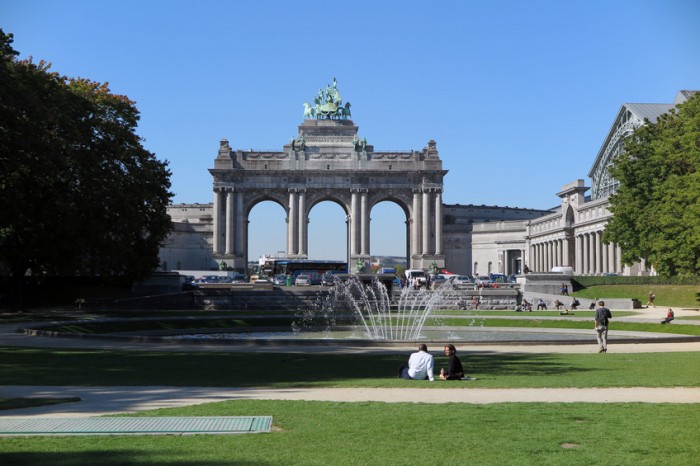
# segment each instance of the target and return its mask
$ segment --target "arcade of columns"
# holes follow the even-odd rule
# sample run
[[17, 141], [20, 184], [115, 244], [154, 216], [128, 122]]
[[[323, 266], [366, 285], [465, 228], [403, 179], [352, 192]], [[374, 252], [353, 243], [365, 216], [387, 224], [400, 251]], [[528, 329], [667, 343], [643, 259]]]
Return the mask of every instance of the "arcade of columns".
[[622, 273], [623, 267], [621, 260], [621, 252], [620, 247], [613, 243], [605, 245], [602, 241], [602, 231], [594, 231], [575, 235], [573, 239], [574, 243], [573, 255], [571, 249], [572, 241], [568, 239], [558, 239], [530, 244], [530, 269], [534, 272], [543, 272], [550, 271], [552, 267], [563, 266], [572, 267], [577, 275], [603, 275], [609, 273]]
[[[408, 235], [410, 245], [409, 254], [412, 260], [412, 266], [420, 268], [426, 264], [419, 263], [422, 258], [432, 258], [442, 255], [442, 188], [429, 187], [412, 189], [411, 205], [404, 206], [410, 214]], [[214, 255], [226, 259], [242, 259], [247, 255], [246, 226], [248, 222], [244, 207], [244, 192], [231, 187], [219, 187], [214, 189], [214, 240], [213, 245]], [[351, 259], [362, 259], [368, 261], [370, 256], [370, 188], [349, 188], [349, 205], [342, 205], [347, 213], [349, 253]], [[308, 258], [308, 217], [310, 209], [307, 203], [307, 193], [315, 190], [303, 188], [289, 188], [286, 208], [287, 214], [287, 257], [301, 259]]]

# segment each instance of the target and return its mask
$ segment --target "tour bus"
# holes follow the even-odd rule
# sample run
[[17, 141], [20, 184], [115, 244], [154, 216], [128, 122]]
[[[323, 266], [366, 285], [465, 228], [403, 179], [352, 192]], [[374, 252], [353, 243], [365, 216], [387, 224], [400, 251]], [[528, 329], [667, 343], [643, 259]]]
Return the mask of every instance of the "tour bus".
[[271, 258], [266, 260], [262, 267], [263, 274], [269, 277], [275, 277], [279, 275], [283, 275], [292, 277], [292, 282], [300, 274], [304, 274], [309, 276], [312, 284], [316, 285], [321, 284], [321, 278], [327, 273], [347, 273], [347, 262], [341, 261], [325, 261], [302, 259], [293, 259]]

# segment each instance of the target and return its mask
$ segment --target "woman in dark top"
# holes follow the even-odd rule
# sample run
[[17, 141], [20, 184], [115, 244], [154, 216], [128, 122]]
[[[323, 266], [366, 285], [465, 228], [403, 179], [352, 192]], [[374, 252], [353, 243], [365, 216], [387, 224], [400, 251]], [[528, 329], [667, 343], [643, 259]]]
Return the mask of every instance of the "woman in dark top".
[[447, 369], [442, 369], [441, 371], [440, 378], [443, 380], [461, 380], [464, 376], [463, 367], [460, 360], [456, 355], [456, 349], [453, 344], [449, 344], [444, 347], [444, 354], [449, 357]]

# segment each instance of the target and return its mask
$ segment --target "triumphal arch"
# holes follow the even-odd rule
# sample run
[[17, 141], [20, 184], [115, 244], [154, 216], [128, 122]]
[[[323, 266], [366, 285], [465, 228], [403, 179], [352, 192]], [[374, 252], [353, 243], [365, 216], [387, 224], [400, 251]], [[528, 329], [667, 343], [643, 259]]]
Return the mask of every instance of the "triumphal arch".
[[358, 128], [351, 119], [350, 103], [343, 101], [334, 78], [333, 84], [319, 90], [312, 104], [304, 103], [304, 120], [298, 128], [298, 135], [277, 152], [232, 149], [226, 139], [222, 140], [212, 169], [214, 197], [213, 210], [213, 255], [216, 260], [236, 269], [246, 270], [248, 259], [248, 217], [252, 209], [262, 201], [275, 201], [286, 211], [286, 253], [289, 258], [308, 259], [308, 218], [311, 210], [318, 202], [331, 201], [339, 204], [346, 213], [349, 269], [353, 272], [362, 271], [369, 263], [371, 251], [370, 230], [370, 211], [378, 202], [389, 201], [396, 203], [406, 214], [406, 254], [411, 268], [443, 267], [445, 262], [442, 239], [442, 198], [444, 171], [434, 140], [418, 151], [378, 151], [358, 134]]

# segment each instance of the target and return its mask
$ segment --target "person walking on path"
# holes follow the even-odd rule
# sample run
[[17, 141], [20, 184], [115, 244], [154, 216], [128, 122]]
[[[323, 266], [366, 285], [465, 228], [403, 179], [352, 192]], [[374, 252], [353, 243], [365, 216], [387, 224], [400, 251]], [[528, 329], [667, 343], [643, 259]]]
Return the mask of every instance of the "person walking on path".
[[433, 356], [427, 352], [428, 350], [426, 344], [419, 344], [419, 351], [414, 353], [409, 357], [408, 366], [402, 365], [399, 370], [399, 378], [418, 380], [423, 380], [427, 379], [434, 382], [434, 376], [433, 372], [434, 362]]
[[646, 305], [647, 309], [649, 307], [656, 307], [654, 303], [655, 297], [655, 293], [654, 295], [653, 291], [650, 291], [648, 297], [648, 301]]
[[608, 323], [612, 316], [610, 310], [605, 307], [605, 303], [602, 300], [598, 302], [598, 307], [595, 314], [595, 327], [596, 336], [599, 347], [599, 353], [607, 353], [607, 345]]

